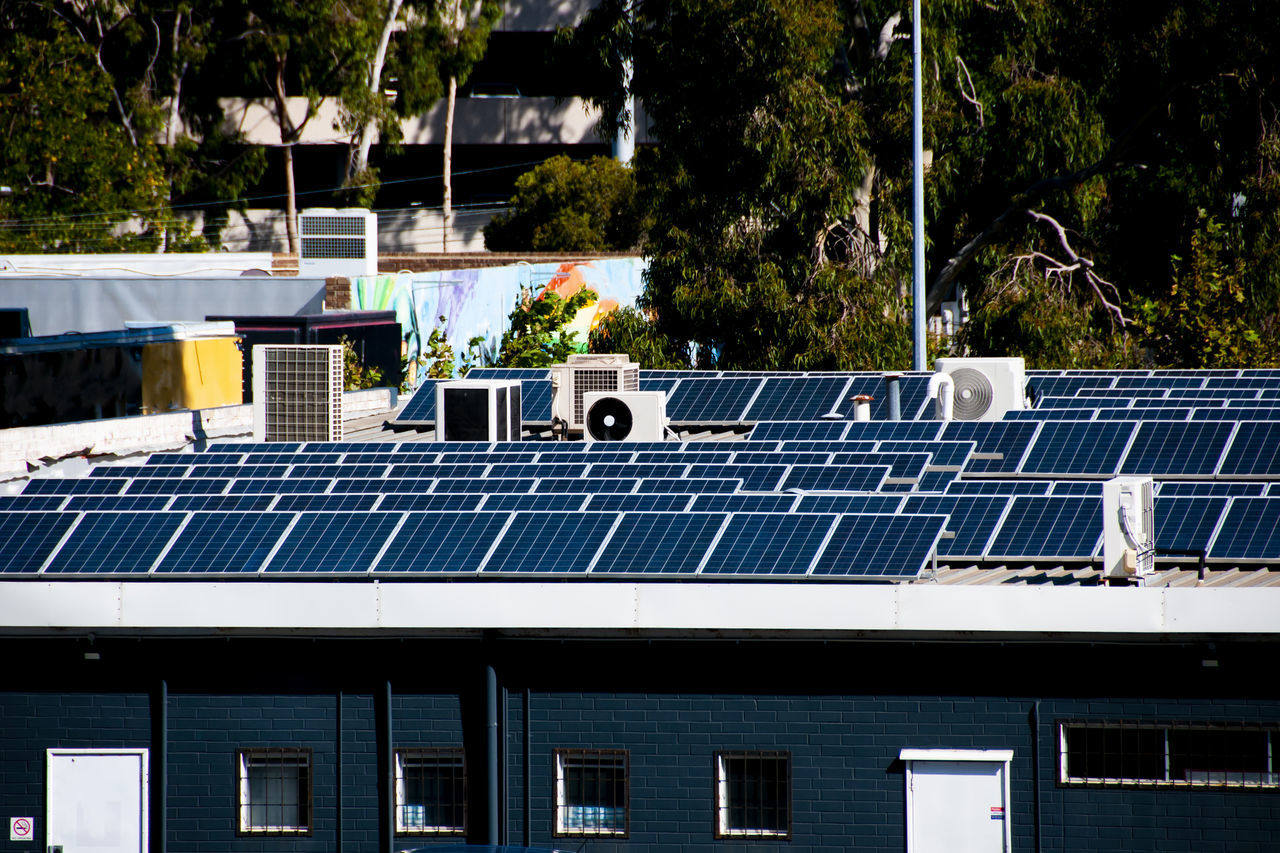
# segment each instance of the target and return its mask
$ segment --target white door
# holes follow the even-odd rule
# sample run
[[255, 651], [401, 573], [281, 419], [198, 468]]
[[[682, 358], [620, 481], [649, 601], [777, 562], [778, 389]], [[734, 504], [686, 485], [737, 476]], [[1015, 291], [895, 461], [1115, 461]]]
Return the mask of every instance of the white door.
[[47, 753], [47, 782], [46, 853], [146, 853], [147, 825], [148, 751], [140, 748], [95, 750], [49, 749]]
[[1008, 784], [1008, 771], [1013, 752], [998, 750], [903, 750], [900, 756], [906, 764], [907, 808], [907, 853], [1008, 853], [1011, 848]]

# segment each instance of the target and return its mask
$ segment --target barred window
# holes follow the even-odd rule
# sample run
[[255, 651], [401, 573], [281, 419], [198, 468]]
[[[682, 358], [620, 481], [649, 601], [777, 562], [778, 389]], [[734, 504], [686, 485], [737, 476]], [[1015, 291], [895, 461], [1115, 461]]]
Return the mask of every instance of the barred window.
[[625, 837], [628, 833], [629, 782], [627, 750], [560, 749], [555, 751], [556, 785], [556, 813], [555, 834], [559, 836], [594, 836]]
[[752, 837], [757, 838], [791, 838], [791, 795], [790, 754], [786, 752], [720, 752], [715, 755], [716, 781], [716, 838]]
[[242, 834], [265, 835], [309, 835], [311, 831], [312, 797], [312, 754], [310, 748], [251, 748], [237, 751], [238, 801], [238, 832]]
[[443, 835], [464, 835], [466, 830], [465, 810], [466, 793], [464, 751], [459, 748], [404, 748], [395, 752], [396, 778], [396, 832], [402, 834]]
[[1109, 786], [1142, 785], [1181, 787], [1280, 787], [1280, 776], [1275, 769], [1273, 754], [1276, 727], [1240, 724], [1171, 723], [1163, 724], [1122, 721], [1069, 721], [1059, 721], [1060, 768], [1059, 783], [1066, 785]]

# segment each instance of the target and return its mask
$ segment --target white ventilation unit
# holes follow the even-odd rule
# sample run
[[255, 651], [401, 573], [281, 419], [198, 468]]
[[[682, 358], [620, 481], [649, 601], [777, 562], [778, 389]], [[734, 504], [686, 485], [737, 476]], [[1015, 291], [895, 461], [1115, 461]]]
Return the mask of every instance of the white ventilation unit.
[[299, 276], [356, 278], [362, 276], [376, 276], [378, 263], [377, 242], [377, 215], [362, 208], [335, 209], [323, 208], [311, 208], [301, 212], [299, 216], [300, 245]]
[[588, 442], [616, 441], [620, 442], [661, 441], [665, 439], [667, 421], [665, 410], [666, 394], [662, 391], [600, 392], [590, 390], [584, 394], [585, 416], [584, 440]]
[[343, 348], [338, 345], [255, 345], [252, 352], [254, 441], [340, 441], [343, 437], [343, 406], [344, 372]]
[[1025, 409], [1025, 363], [1021, 357], [1011, 358], [940, 358], [935, 361], [935, 371], [949, 375], [954, 385], [952, 400], [953, 417], [958, 420], [1000, 420], [1006, 412]]
[[632, 362], [627, 354], [577, 354], [569, 356], [565, 364], [551, 366], [552, 394], [552, 417], [566, 423], [570, 431], [581, 431], [585, 429], [585, 394], [595, 391], [610, 392], [633, 392], [639, 390], [639, 365]]
[[1114, 579], [1141, 579], [1153, 570], [1155, 551], [1154, 491], [1152, 477], [1117, 477], [1103, 483], [1103, 547], [1105, 576]]
[[436, 438], [447, 441], [519, 441], [522, 435], [521, 384], [518, 380], [464, 380], [441, 382], [435, 386], [436, 404]]

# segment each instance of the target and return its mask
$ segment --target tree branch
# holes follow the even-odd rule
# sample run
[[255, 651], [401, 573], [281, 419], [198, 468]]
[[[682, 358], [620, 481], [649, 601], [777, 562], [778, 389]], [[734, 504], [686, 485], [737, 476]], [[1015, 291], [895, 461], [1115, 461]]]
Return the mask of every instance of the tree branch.
[[[978, 124], [980, 128], [984, 127], [984, 118], [983, 105], [977, 98], [975, 88], [966, 65], [958, 54], [955, 58], [958, 66], [957, 75], [957, 83], [963, 99], [976, 107]], [[968, 85], [968, 92], [965, 91], [965, 87], [959, 78], [962, 71], [964, 75], [964, 80]]]

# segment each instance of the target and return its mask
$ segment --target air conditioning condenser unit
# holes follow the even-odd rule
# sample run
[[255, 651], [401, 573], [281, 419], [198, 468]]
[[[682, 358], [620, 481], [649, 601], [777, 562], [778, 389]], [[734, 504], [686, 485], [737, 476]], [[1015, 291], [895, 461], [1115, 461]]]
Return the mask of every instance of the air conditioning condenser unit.
[[1111, 579], [1140, 579], [1153, 570], [1155, 551], [1154, 490], [1152, 477], [1117, 477], [1103, 483], [1103, 541], [1104, 575]]
[[570, 431], [579, 432], [585, 430], [585, 395], [593, 391], [612, 392], [639, 392], [639, 365], [631, 361], [627, 354], [575, 354], [570, 356], [565, 364], [553, 365], [551, 369], [552, 391], [552, 417], [565, 423]]
[[1025, 361], [1020, 357], [1009, 358], [940, 358], [935, 361], [935, 370], [950, 376], [954, 384], [953, 403], [953, 417], [958, 420], [1001, 420], [1006, 412], [1025, 409]]
[[593, 391], [584, 393], [585, 421], [584, 440], [588, 442], [615, 441], [619, 442], [664, 441], [667, 423], [665, 409], [666, 394], [662, 391], [602, 392]]
[[446, 441], [520, 441], [522, 433], [521, 384], [518, 380], [468, 380], [464, 379], [439, 383], [435, 386], [436, 404], [436, 437]]
[[339, 345], [255, 345], [252, 349], [254, 441], [340, 441], [343, 437], [343, 410], [344, 370], [343, 347]]

